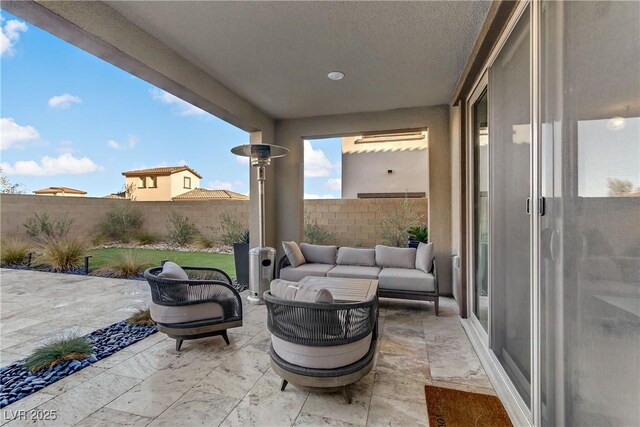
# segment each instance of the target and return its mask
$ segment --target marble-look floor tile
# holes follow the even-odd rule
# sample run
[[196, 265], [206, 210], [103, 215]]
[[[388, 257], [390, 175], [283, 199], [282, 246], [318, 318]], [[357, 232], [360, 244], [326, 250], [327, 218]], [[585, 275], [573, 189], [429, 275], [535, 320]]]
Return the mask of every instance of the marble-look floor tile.
[[[125, 377], [119, 377], [104, 373], [92, 379], [38, 406], [36, 409], [42, 411], [55, 412], [56, 416], [56, 420], [40, 420], [34, 424], [39, 425], [69, 426], [75, 424], [101, 408], [115, 398], [128, 390], [135, 385], [139, 381], [134, 379]], [[23, 425], [22, 423], [13, 421], [6, 426]]]
[[157, 372], [147, 379], [137, 385], [107, 405], [107, 408], [130, 413], [146, 417], [156, 417], [178, 400], [184, 394], [196, 384], [206, 373], [201, 370], [197, 365], [183, 367], [174, 369], [167, 369]]
[[239, 400], [234, 398], [212, 394], [199, 390], [190, 390], [152, 422], [149, 427], [174, 427], [179, 418], [179, 425], [188, 426], [217, 426], [222, 422], [237, 404]]
[[407, 400], [391, 399], [374, 395], [371, 402], [371, 407], [366, 425], [373, 426], [427, 426], [426, 404], [423, 397], [423, 403]]
[[236, 352], [197, 384], [194, 389], [225, 396], [242, 399], [245, 395], [263, 375], [269, 367], [270, 359], [268, 354], [249, 351], [243, 349]]
[[89, 366], [74, 373], [48, 386], [42, 390], [54, 395], [60, 395], [85, 382], [105, 372], [105, 370], [94, 366]]
[[427, 380], [421, 376], [401, 374], [392, 368], [386, 368], [379, 365], [375, 373], [375, 378], [373, 390], [373, 396], [378, 396], [393, 400], [410, 401], [415, 401], [417, 402], [424, 401], [424, 386]]
[[82, 421], [75, 425], [75, 427], [108, 427], [117, 426], [140, 427], [148, 425], [153, 420], [150, 418], [142, 417], [138, 415], [127, 413], [106, 408], [102, 408], [82, 420]]
[[338, 420], [327, 417], [320, 416], [301, 412], [298, 416], [295, 421], [294, 426], [299, 427], [348, 427], [364, 426], [366, 422], [366, 416], [361, 422], [357, 424], [353, 424]]
[[273, 426], [292, 425], [300, 411], [309, 392], [297, 390], [293, 387], [288, 387], [284, 392], [280, 392], [281, 379], [270, 369], [256, 384], [220, 425], [227, 426]]
[[348, 386], [352, 399], [351, 405], [346, 403], [342, 392], [323, 393], [321, 392], [311, 392], [302, 408], [302, 412], [309, 414], [332, 419], [353, 424], [363, 423], [366, 419], [372, 394], [375, 374], [371, 372], [354, 384]]
[[56, 397], [55, 395], [40, 391], [39, 391], [16, 402], [2, 409], [2, 417], [0, 420], [0, 424], [4, 424], [16, 418], [21, 411], [28, 411]]
[[25, 355], [18, 354], [9, 352], [3, 350], [0, 354], [0, 366], [4, 367], [9, 365], [17, 361], [21, 360], [25, 358]]

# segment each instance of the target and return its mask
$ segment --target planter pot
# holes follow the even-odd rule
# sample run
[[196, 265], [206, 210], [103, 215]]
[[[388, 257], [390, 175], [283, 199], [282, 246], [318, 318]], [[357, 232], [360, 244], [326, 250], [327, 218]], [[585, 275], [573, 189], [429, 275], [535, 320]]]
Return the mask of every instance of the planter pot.
[[411, 248], [418, 248], [420, 242], [419, 241], [414, 239], [410, 237], [408, 239], [408, 247]]
[[236, 279], [238, 283], [244, 286], [249, 286], [249, 243], [234, 243], [233, 247], [234, 249], [234, 257], [235, 263]]

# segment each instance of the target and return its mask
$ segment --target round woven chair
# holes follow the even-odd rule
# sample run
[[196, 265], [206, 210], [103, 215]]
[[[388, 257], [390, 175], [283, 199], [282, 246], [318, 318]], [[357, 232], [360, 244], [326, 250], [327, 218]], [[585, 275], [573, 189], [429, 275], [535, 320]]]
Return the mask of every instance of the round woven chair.
[[[219, 335], [229, 344], [227, 329], [242, 326], [242, 305], [240, 295], [232, 285], [231, 278], [223, 271], [217, 268], [199, 267], [181, 267], [188, 274], [189, 280], [158, 277], [163, 267], [154, 267], [145, 271], [144, 275], [150, 287], [153, 305], [151, 312], [159, 331], [176, 340], [176, 351], [180, 350], [183, 340], [195, 339]], [[154, 308], [156, 313], [162, 311], [162, 319], [187, 319], [187, 321], [158, 321], [154, 316]]]
[[[268, 291], [263, 294], [268, 313], [267, 324], [272, 336], [272, 343], [270, 351], [272, 369], [283, 379], [281, 391], [290, 383], [300, 389], [312, 391], [342, 391], [347, 403], [351, 403], [351, 397], [347, 386], [356, 382], [370, 372], [373, 366], [376, 344], [376, 328], [378, 308], [378, 298], [374, 296], [363, 302], [326, 304], [295, 301], [277, 298]], [[309, 365], [320, 364], [340, 363], [325, 354], [337, 348], [360, 358], [356, 360], [350, 360], [348, 364], [321, 368]], [[315, 361], [305, 364], [304, 357], [295, 364], [277, 349], [283, 349], [283, 344], [301, 350]], [[352, 349], [357, 348], [356, 354]]]

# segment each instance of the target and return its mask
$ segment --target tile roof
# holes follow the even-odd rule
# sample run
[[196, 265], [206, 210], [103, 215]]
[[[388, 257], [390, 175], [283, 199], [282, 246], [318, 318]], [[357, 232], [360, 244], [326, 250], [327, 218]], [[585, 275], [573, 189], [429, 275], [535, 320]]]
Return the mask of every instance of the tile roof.
[[76, 194], [87, 194], [87, 192], [80, 190], [67, 187], [49, 187], [42, 189], [34, 191], [33, 192], [33, 193], [38, 194], [55, 194], [59, 193]]
[[185, 171], [189, 171], [199, 178], [203, 178], [199, 173], [187, 166], [174, 166], [172, 167], [161, 167], [142, 169], [128, 171], [122, 172], [122, 175], [127, 176], [150, 176], [148, 175], [163, 176], [170, 175], [178, 172]]
[[112, 193], [108, 195], [104, 196], [104, 198], [117, 199], [126, 199], [126, 197], [125, 192], [119, 192], [117, 193]]
[[172, 200], [177, 201], [208, 200], [249, 200], [249, 197], [229, 190], [214, 190], [203, 188], [198, 188], [179, 195], [172, 198]]

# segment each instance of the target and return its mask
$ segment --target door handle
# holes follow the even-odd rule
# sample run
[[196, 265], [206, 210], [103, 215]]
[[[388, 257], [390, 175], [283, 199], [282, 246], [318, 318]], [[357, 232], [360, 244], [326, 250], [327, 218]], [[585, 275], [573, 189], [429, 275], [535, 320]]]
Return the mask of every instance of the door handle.
[[527, 197], [526, 200], [525, 207], [525, 211], [527, 215], [530, 215], [531, 211], [530, 206], [530, 201], [531, 201], [529, 197]]

